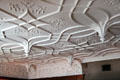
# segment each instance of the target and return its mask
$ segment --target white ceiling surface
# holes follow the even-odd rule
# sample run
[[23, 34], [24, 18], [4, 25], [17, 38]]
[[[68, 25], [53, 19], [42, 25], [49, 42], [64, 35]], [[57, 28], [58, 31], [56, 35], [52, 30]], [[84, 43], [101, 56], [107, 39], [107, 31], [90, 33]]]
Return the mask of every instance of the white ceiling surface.
[[[67, 54], [68, 55], [72, 55], [73, 58], [78, 58], [82, 60], [84, 62], [89, 62], [89, 57], [90, 58], [94, 59], [90, 61], [95, 61], [99, 58], [96, 57], [101, 57], [99, 60], [119, 58], [120, 51], [119, 46], [120, 48], [120, 25], [119, 27], [120, 21], [120, 0], [0, 0], [0, 50], [1, 58], [5, 57], [10, 58], [20, 58], [32, 56], [43, 55], [56, 55], [63, 56]], [[110, 56], [107, 59], [106, 56]], [[113, 57], [116, 56], [118, 57]]]

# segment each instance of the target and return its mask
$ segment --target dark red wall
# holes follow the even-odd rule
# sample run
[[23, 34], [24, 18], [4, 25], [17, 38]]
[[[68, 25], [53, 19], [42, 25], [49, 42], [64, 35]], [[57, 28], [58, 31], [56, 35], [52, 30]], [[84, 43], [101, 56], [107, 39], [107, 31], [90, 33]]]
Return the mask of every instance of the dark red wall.
[[[77, 76], [73, 76], [61, 77], [52, 78], [42, 79], [33, 79], [36, 80], [83, 80], [83, 76], [81, 75]], [[25, 80], [25, 79], [21, 79], [9, 78], [2, 78], [1, 76], [0, 80]], [[26, 80], [27, 80], [28, 79], [26, 79]], [[30, 80], [30, 79], [29, 78], [29, 80]]]

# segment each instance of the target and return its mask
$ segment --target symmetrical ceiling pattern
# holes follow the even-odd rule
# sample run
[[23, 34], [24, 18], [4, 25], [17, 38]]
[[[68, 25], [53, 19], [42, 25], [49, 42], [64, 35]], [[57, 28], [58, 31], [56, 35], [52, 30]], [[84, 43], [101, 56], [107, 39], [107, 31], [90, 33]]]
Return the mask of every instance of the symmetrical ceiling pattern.
[[33, 56], [45, 54], [56, 55], [62, 55], [69, 54], [76, 58], [78, 57], [82, 59], [86, 57], [90, 57], [103, 56], [110, 54], [116, 53], [120, 52], [119, 47], [120, 41], [119, 43], [120, 37], [120, 26], [119, 28], [120, 20], [120, 0], [16, 0], [0, 0], [0, 47], [1, 57], [6, 56], [11, 57], [12, 56], [18, 57], [22, 56], [27, 57], [31, 55]]

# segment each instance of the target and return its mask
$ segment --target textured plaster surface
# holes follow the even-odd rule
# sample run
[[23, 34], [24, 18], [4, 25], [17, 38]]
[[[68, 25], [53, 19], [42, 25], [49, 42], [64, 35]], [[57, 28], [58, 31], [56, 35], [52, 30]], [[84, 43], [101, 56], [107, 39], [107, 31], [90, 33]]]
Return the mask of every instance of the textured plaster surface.
[[45, 58], [43, 59], [39, 57], [38, 58], [26, 59], [28, 58], [14, 60], [14, 62], [8, 62], [0, 63], [0, 76], [9, 77], [17, 78], [30, 79], [36, 79], [43, 78], [58, 77], [63, 76], [78, 75], [82, 74], [82, 67], [79, 61], [78, 60], [74, 60], [71, 64], [70, 61], [70, 59], [66, 57], [54, 57], [54, 60], [49, 57], [45, 56], [47, 57], [43, 57]]
[[[43, 59], [47, 59], [42, 56], [44, 56], [49, 55], [51, 60], [52, 58], [55, 62], [54, 56], [60, 57], [59, 56], [66, 57], [70, 58], [69, 63], [71, 63], [75, 60], [79, 60], [81, 64], [82, 63], [97, 61], [112, 59], [120, 58], [119, 53], [120, 55], [120, 26], [119, 28], [120, 22], [120, 1], [118, 0], [0, 0], [0, 63], [5, 64], [11, 63], [11, 67], [15, 60], [19, 60], [31, 58], [35, 58], [39, 56]], [[43, 70], [44, 74], [42, 74], [43, 77], [47, 77], [54, 76], [49, 73], [52, 73], [57, 76], [60, 75], [66, 75], [66, 73], [61, 74], [61, 71], [60, 73], [55, 71], [52, 67], [52, 63], [47, 63], [44, 65], [44, 69], [40, 68], [37, 70], [40, 72]], [[71, 67], [67, 65], [66, 61], [63, 61], [63, 62], [58, 60], [59, 63], [54, 63], [57, 64], [57, 65], [53, 67], [59, 67], [58, 64], [62, 67], [68, 66], [66, 67]], [[27, 71], [25, 72], [29, 74], [25, 76], [31, 75], [29, 76], [35, 77], [33, 73], [30, 75]], [[21, 69], [27, 69], [23, 67], [25, 66], [21, 66]], [[43, 66], [38, 63], [37, 66]], [[66, 63], [66, 65], [61, 66], [64, 63]], [[46, 70], [50, 68], [50, 72]], [[37, 76], [41, 77], [41, 75], [37, 75]], [[65, 70], [63, 69], [65, 72], [67, 68]], [[41, 74], [37, 72], [36, 72], [36, 73]], [[56, 72], [57, 74], [53, 73]]]

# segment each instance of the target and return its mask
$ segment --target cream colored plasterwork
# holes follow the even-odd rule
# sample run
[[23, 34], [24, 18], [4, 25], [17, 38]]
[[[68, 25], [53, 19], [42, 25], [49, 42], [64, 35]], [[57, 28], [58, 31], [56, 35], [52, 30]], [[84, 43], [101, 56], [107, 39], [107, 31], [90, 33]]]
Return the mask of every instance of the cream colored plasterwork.
[[[61, 55], [63, 56], [67, 54], [71, 55], [75, 59], [79, 57], [81, 60], [87, 57], [105, 56], [111, 54], [120, 52], [119, 49], [120, 31], [119, 23], [120, 25], [120, 19], [119, 21], [120, 15], [120, 1], [118, 0], [0, 0], [0, 47], [1, 57], [10, 58], [20, 58], [32, 56], [43, 55]], [[111, 52], [109, 51], [113, 51], [113, 53]]]

